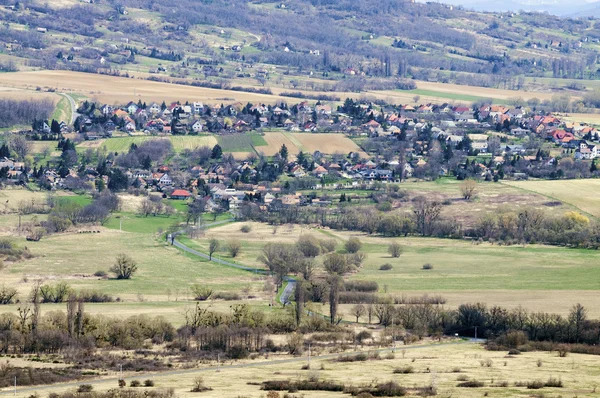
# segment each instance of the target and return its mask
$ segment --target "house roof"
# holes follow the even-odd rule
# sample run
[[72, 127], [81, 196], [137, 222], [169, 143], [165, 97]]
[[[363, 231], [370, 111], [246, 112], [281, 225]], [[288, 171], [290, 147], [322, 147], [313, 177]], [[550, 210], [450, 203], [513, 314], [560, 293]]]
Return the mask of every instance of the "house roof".
[[186, 190], [180, 189], [176, 189], [178, 190], [173, 191], [171, 195], [172, 196], [178, 196], [189, 197], [192, 195]]

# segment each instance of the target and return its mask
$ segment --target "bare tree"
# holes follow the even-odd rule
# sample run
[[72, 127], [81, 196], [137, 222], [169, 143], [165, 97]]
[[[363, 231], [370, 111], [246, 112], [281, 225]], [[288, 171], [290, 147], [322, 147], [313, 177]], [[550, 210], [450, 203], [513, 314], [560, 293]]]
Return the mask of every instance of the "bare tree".
[[390, 244], [388, 248], [388, 253], [394, 258], [399, 258], [402, 253], [402, 249], [401, 245], [395, 242], [391, 244]]
[[217, 239], [213, 238], [209, 240], [209, 260], [213, 261], [212, 260], [212, 256], [215, 252], [219, 250], [220, 244], [220, 243]]
[[351, 314], [352, 315], [356, 317], [356, 322], [358, 323], [361, 316], [365, 315], [366, 311], [366, 309], [364, 305], [362, 304], [358, 304], [354, 306], [353, 306], [350, 312]]
[[460, 186], [461, 194], [465, 200], [469, 200], [473, 198], [477, 191], [477, 183], [475, 180], [469, 179], [464, 181], [460, 184]]
[[227, 245], [227, 249], [231, 257], [233, 258], [237, 257], [237, 256], [241, 250], [241, 243], [237, 240], [230, 240]]
[[31, 147], [29, 140], [28, 142], [25, 137], [21, 135], [14, 135], [10, 138], [9, 145], [10, 149], [15, 152], [16, 155], [19, 160], [23, 160], [30, 153]]
[[133, 274], [137, 271], [137, 264], [129, 255], [122, 253], [117, 255], [115, 264], [110, 268], [110, 271], [116, 274], [117, 279], [130, 279]]
[[440, 202], [433, 200], [429, 200], [423, 196], [420, 196], [414, 199], [414, 206], [413, 211], [418, 229], [422, 236], [426, 236], [431, 234], [435, 223], [439, 218], [442, 209], [442, 205]]

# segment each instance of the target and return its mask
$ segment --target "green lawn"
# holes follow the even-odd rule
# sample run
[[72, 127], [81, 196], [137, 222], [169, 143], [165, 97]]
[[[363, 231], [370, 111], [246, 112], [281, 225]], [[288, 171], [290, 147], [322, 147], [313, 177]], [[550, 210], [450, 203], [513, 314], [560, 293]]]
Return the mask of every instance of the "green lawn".
[[66, 97], [62, 96], [57, 104], [55, 109], [51, 115], [50, 120], [54, 119], [59, 122], [63, 121], [66, 123], [71, 123], [71, 106], [69, 101]]
[[165, 231], [173, 224], [181, 222], [182, 218], [176, 215], [171, 216], [161, 215], [154, 216], [150, 215], [146, 217], [138, 215], [134, 213], [126, 212], [117, 212], [112, 214], [108, 221], [103, 225], [108, 228], [119, 230], [120, 228], [124, 231], [129, 232], [145, 234], [153, 234], [159, 231]]
[[217, 138], [219, 144], [224, 152], [254, 152], [253, 141], [250, 135], [242, 134], [237, 134], [235, 135], [224, 135]]
[[58, 198], [59, 203], [62, 204], [70, 203], [74, 203], [78, 204], [82, 206], [85, 206], [92, 203], [93, 199], [90, 197], [86, 195], [75, 195], [71, 196], [62, 196]]

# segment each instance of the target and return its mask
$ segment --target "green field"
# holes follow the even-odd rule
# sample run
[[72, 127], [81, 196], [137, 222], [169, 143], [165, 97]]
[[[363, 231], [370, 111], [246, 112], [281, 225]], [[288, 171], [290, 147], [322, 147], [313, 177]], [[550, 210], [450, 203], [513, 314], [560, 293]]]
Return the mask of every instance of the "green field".
[[217, 137], [218, 142], [224, 152], [254, 152], [256, 146], [264, 146], [268, 145], [264, 139], [262, 135], [255, 133], [250, 133], [246, 134], [224, 135]]
[[192, 150], [198, 147], [207, 146], [212, 148], [217, 143], [217, 139], [212, 136], [174, 136], [164, 137], [138, 136], [136, 137], [123, 137], [106, 139], [101, 145], [105, 147], [110, 152], [125, 152], [129, 150], [130, 147], [134, 142], [137, 146], [146, 141], [154, 139], [167, 139], [171, 141], [174, 152], [179, 152], [186, 149]]
[[55, 109], [50, 118], [51, 121], [53, 119], [59, 122], [63, 121], [66, 123], [71, 123], [71, 106], [69, 100], [65, 96], [61, 96], [59, 101], [57, 104]]

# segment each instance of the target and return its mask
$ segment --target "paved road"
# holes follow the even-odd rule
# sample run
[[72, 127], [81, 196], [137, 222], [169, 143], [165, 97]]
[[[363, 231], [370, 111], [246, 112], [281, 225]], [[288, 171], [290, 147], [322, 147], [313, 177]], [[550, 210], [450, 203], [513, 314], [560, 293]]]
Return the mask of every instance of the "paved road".
[[71, 108], [71, 119], [69, 123], [73, 124], [76, 119], [78, 115], [77, 110], [77, 105], [73, 98], [69, 95], [65, 93], [58, 93], [61, 95], [65, 97], [69, 101]]
[[[74, 388], [81, 384], [90, 384], [94, 386], [113, 384], [116, 388], [119, 377], [112, 377], [103, 379], [90, 379], [77, 382], [57, 384], [53, 385], [35, 387], [17, 388], [17, 392], [19, 396], [25, 396], [30, 393], [59, 388]], [[151, 379], [155, 377], [162, 377], [188, 375], [198, 373], [208, 372], [217, 370], [216, 366], [204, 368], [146, 373], [137, 373], [130, 377], [125, 376], [124, 378], [129, 381], [134, 380], [142, 380]], [[291, 358], [239, 364], [224, 365], [217, 368], [221, 371], [244, 368], [252, 368], [308, 361], [305, 356]], [[475, 344], [480, 343], [480, 340], [470, 340], [466, 341], [458, 341], [445, 343], [429, 344], [410, 346], [399, 346], [395, 348], [385, 348], [368, 351], [373, 352], [382, 353], [405, 350], [413, 350], [436, 347], [466, 344]], [[313, 360], [325, 360], [334, 359], [340, 356], [340, 353], [317, 356], [313, 356]], [[0, 394], [7, 396], [12, 395], [14, 390], [10, 389], [4, 389]], [[351, 355], [367, 351], [352, 351], [342, 355]]]
[[[173, 241], [173, 245], [188, 253], [219, 264], [228, 266], [254, 273], [268, 275], [267, 271], [238, 264], [213, 256], [212, 259], [206, 254], [193, 249], [178, 241], [176, 236], [183, 234], [183, 230], [176, 232]], [[290, 297], [294, 290], [296, 282], [292, 277], [287, 277], [283, 280], [287, 283], [279, 299], [281, 304], [285, 304], [290, 301]], [[219, 221], [203, 225], [207, 228], [223, 224], [233, 221], [233, 219], [229, 219], [225, 220]]]

